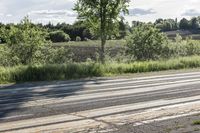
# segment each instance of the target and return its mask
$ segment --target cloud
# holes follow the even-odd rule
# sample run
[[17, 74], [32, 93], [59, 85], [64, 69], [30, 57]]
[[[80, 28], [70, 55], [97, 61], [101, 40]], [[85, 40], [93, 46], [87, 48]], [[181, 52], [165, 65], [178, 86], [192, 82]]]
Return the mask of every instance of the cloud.
[[200, 16], [200, 11], [198, 11], [194, 9], [188, 9], [190, 10], [186, 10], [182, 15], [183, 16]]
[[6, 17], [12, 17], [14, 15], [10, 14], [6, 14]]
[[50, 22], [54, 24], [59, 23], [65, 22], [69, 23], [73, 23], [75, 20], [77, 16], [77, 14], [72, 10], [33, 10], [28, 13], [29, 18], [34, 22], [39, 23], [43, 23], [45, 24]]
[[29, 16], [36, 15], [37, 16], [52, 17], [66, 16], [69, 17], [75, 17], [78, 15], [76, 13], [70, 10], [39, 10], [37, 11], [32, 11], [28, 13]]
[[156, 12], [152, 9], [148, 9], [136, 8], [132, 8], [134, 9], [129, 9], [129, 15], [134, 16], [140, 16], [144, 15], [155, 14]]

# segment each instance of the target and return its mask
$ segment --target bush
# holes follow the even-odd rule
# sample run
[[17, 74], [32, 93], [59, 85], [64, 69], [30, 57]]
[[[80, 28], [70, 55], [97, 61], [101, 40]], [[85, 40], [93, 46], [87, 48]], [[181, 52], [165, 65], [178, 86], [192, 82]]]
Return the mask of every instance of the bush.
[[12, 55], [12, 53], [8, 47], [4, 45], [0, 46], [0, 66], [11, 66], [20, 65], [21, 64], [21, 60], [16, 55]]
[[168, 53], [166, 52], [165, 54], [167, 55], [168, 54], [168, 58], [171, 57], [180, 57], [187, 56], [200, 55], [200, 41], [194, 40], [193, 40], [189, 38], [185, 40], [184, 41], [180, 35], [177, 35], [175, 39], [175, 42], [171, 41], [167, 46], [168, 50]]
[[50, 40], [55, 43], [58, 42], [69, 42], [71, 40], [69, 36], [69, 35], [64, 32], [60, 30], [52, 32], [48, 35], [50, 36]]
[[66, 48], [62, 47], [53, 47], [53, 46], [50, 42], [46, 41], [47, 32], [40, 28], [32, 24], [28, 18], [26, 18], [17, 26], [12, 26], [9, 28], [5, 29], [1, 29], [0, 35], [6, 40], [7, 44], [0, 46], [0, 66], [7, 66], [24, 65], [45, 64], [55, 64], [55, 63], [59, 64], [71, 62], [71, 59], [72, 55], [70, 50]]
[[42, 48], [41, 50], [37, 52], [35, 57], [32, 63], [33, 65], [37, 65], [54, 64], [62, 64], [72, 62], [72, 57], [73, 55], [70, 49], [62, 47], [55, 47], [52, 45], [47, 45], [47, 46]]
[[127, 40], [127, 50], [128, 54], [132, 55], [137, 60], [152, 60], [159, 59], [162, 55], [163, 50], [165, 50], [165, 46], [164, 44], [168, 43], [168, 41], [167, 37], [156, 28], [154, 26], [148, 25], [141, 25], [134, 28], [132, 34], [129, 35], [126, 40]]
[[43, 47], [48, 43], [46, 40], [47, 32], [40, 28], [32, 24], [28, 18], [26, 18], [22, 20], [22, 22], [16, 26], [11, 26], [10, 28], [6, 29], [4, 29], [3, 35], [6, 41], [6, 45], [5, 47], [7, 52], [9, 52], [9, 56], [5, 56], [10, 58], [9, 60], [10, 62], [13, 61], [12, 58], [16, 59], [19, 64], [25, 64], [23, 65], [31, 64], [33, 61], [36, 55], [41, 49]]
[[78, 42], [82, 40], [81, 39], [78, 35], [76, 38], [77, 43]]

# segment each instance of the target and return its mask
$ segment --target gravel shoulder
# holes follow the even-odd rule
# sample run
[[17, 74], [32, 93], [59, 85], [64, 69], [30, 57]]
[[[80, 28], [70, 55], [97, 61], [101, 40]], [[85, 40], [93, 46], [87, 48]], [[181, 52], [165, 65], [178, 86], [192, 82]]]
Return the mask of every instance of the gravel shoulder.
[[139, 126], [134, 127], [133, 124], [129, 124], [119, 127], [119, 130], [110, 133], [200, 133], [200, 125], [196, 124], [192, 124], [197, 121], [200, 121], [200, 113], [196, 115], [183, 117], [169, 120], [162, 121], [156, 122], [156, 121], [152, 123], [146, 124]]

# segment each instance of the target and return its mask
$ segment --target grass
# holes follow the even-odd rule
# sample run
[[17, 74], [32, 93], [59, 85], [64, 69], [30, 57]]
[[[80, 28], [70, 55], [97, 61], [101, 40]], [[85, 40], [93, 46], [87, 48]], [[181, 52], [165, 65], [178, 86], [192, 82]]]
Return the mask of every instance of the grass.
[[193, 125], [200, 125], [200, 120], [196, 120], [198, 121], [193, 121]]
[[173, 59], [157, 61], [133, 62], [135, 63], [108, 63], [103, 65], [98, 63], [74, 63], [55, 65], [35, 65], [27, 66], [5, 67], [0, 67], [0, 83], [20, 82], [35, 81], [41, 81], [62, 80], [75, 79], [93, 77], [111, 76], [114, 75], [127, 74], [132, 73], [151, 72], [169, 70], [175, 70], [191, 68], [196, 68], [200, 67], [200, 56], [193, 56], [191, 57], [185, 57]]

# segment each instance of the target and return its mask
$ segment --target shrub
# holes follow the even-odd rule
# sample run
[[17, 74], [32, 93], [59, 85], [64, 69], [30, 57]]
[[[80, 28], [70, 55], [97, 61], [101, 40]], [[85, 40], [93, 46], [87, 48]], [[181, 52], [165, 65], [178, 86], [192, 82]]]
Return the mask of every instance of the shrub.
[[21, 64], [21, 60], [16, 55], [12, 55], [12, 53], [10, 49], [5, 45], [1, 45], [3, 46], [0, 46], [0, 66], [11, 66], [20, 65]]
[[77, 43], [78, 42], [82, 40], [81, 39], [78, 35], [76, 38]]
[[[3, 35], [6, 41], [7, 52], [9, 52], [9, 57], [12, 58], [19, 60], [19, 64], [23, 64], [26, 65], [32, 63], [34, 59], [37, 52], [41, 50], [40, 49], [48, 43], [45, 38], [46, 38], [47, 32], [40, 28], [32, 24], [28, 18], [26, 18], [22, 20], [22, 21], [17, 27], [15, 26], [11, 26], [10, 29], [5, 29]], [[9, 60], [12, 61], [12, 59]]]
[[69, 36], [69, 35], [64, 32], [60, 30], [52, 32], [49, 34], [50, 38], [51, 41], [56, 43], [57, 42], [69, 42], [71, 40]]
[[[175, 39], [175, 42], [171, 41], [170, 44], [169, 42], [167, 46], [168, 50], [168, 58], [171, 57], [180, 57], [185, 56], [200, 55], [200, 41], [194, 40], [193, 40], [189, 38], [185, 40], [184, 41], [180, 35], [177, 35]], [[165, 54], [167, 54], [166, 52]]]
[[134, 28], [132, 34], [129, 35], [126, 40], [127, 40], [127, 51], [130, 55], [134, 56], [137, 60], [152, 60], [159, 59], [162, 54], [163, 50], [165, 50], [164, 44], [168, 43], [168, 41], [167, 37], [156, 28], [154, 26], [148, 25], [141, 25]]

